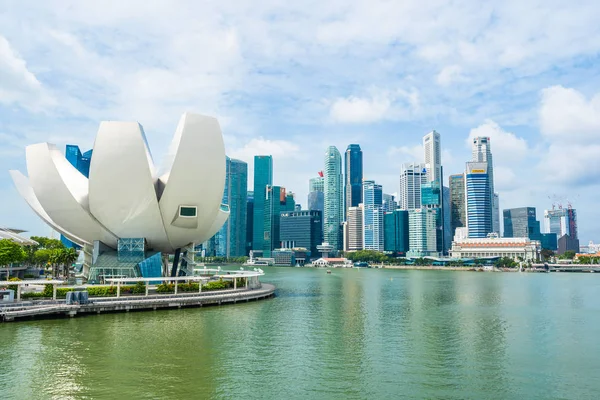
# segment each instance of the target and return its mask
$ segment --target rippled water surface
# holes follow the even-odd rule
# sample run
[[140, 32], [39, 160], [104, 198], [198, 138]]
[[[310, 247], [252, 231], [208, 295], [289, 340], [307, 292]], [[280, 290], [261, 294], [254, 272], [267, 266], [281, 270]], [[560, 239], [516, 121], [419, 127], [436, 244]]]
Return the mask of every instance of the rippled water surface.
[[269, 268], [264, 281], [277, 285], [277, 298], [259, 302], [219, 307], [92, 316], [79, 318], [0, 324], [0, 399], [88, 398], [93, 399], [217, 398], [230, 399], [385, 399], [407, 398], [466, 399], [600, 399], [600, 276], [589, 274], [542, 274], [433, 271], [335, 270], [328, 276], [323, 269]]

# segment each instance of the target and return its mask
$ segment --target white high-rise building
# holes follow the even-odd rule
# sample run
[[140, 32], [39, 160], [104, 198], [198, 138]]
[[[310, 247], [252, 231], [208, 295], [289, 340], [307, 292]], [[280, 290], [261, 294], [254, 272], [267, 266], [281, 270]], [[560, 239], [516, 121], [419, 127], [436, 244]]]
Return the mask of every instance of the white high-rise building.
[[491, 149], [491, 141], [489, 137], [477, 137], [473, 139], [472, 148], [472, 162], [483, 162], [487, 164], [487, 172], [489, 179], [489, 189], [490, 203], [492, 206], [492, 232], [500, 234], [499, 195], [495, 192], [493, 166], [493, 159]]
[[409, 210], [409, 251], [406, 256], [413, 257], [435, 256], [439, 255], [437, 250], [436, 223], [438, 209], [417, 209]]
[[441, 145], [440, 134], [434, 130], [423, 137], [423, 144], [425, 155], [425, 164], [427, 172], [427, 182], [438, 181], [441, 185], [442, 177], [441, 150]]
[[341, 226], [344, 217], [343, 184], [342, 164], [340, 152], [335, 146], [330, 146], [326, 151], [324, 160], [325, 164], [324, 173], [324, 216], [323, 220], [324, 232], [324, 240], [332, 246], [334, 250], [343, 250], [343, 238], [341, 234]]
[[346, 251], [354, 251], [363, 249], [363, 205], [362, 203], [357, 207], [348, 207], [346, 226], [347, 231], [346, 232], [347, 236], [346, 241]]
[[398, 202], [398, 207], [405, 210], [408, 210], [421, 208], [421, 185], [427, 182], [427, 174], [426, 165], [421, 163], [406, 163], [402, 165], [400, 175], [400, 186]]

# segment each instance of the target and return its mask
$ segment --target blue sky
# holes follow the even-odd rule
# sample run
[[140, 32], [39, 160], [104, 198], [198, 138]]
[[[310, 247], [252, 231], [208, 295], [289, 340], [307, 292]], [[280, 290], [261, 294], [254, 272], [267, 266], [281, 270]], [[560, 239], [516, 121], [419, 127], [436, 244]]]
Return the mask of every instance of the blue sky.
[[273, 154], [275, 183], [297, 193], [297, 201], [305, 205], [309, 179], [321, 171], [326, 147], [334, 144], [343, 152], [349, 143], [359, 143], [364, 151], [365, 177], [380, 182], [387, 193], [397, 192], [400, 163], [422, 160], [421, 137], [433, 128], [442, 134], [444, 174], [460, 173], [471, 154], [467, 138], [478, 135], [491, 136], [500, 207], [537, 206], [539, 218], [555, 199], [570, 200], [578, 210], [580, 239], [600, 241], [600, 208], [595, 204], [600, 188], [600, 14], [598, 1], [427, 1], [330, 1], [326, 2], [244, 1], [3, 1], [0, 5], [0, 199], [0, 225], [24, 228], [35, 234], [49, 234], [49, 230], [28, 208], [11, 184], [8, 169], [26, 171], [24, 148], [29, 144], [48, 141], [63, 147], [68, 143], [79, 144], [83, 151], [91, 148], [100, 120], [137, 120], [143, 125], [156, 163], [160, 164], [181, 114], [187, 110], [217, 116], [223, 129], [228, 155], [248, 161], [251, 173], [253, 154]]

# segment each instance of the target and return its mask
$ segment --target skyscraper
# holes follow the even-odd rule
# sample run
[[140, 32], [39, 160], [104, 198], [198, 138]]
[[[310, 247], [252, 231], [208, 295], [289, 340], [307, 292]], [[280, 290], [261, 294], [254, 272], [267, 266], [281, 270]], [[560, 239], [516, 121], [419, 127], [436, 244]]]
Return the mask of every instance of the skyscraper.
[[383, 201], [382, 205], [384, 212], [390, 212], [394, 211], [397, 207], [397, 204], [395, 200], [395, 196], [390, 194], [385, 194], [384, 192], [383, 197]]
[[450, 206], [450, 233], [452, 238], [454, 237], [456, 228], [466, 227], [466, 215], [465, 200], [466, 196], [465, 189], [465, 177], [463, 173], [449, 176]]
[[442, 177], [441, 150], [440, 134], [434, 130], [423, 137], [423, 144], [425, 155], [425, 163], [427, 171], [427, 181], [429, 182], [436, 181], [442, 183], [443, 178]]
[[363, 161], [363, 154], [359, 144], [349, 144], [345, 153], [345, 207], [344, 216], [346, 216], [347, 210], [350, 207], [358, 206], [362, 201]]
[[490, 184], [490, 178], [487, 172], [488, 164], [484, 162], [466, 162], [466, 203], [467, 225], [469, 238], [486, 238], [488, 234], [492, 232], [492, 197], [489, 190]]
[[307, 210], [316, 210], [321, 212], [322, 220], [324, 213], [324, 175], [321, 170], [318, 177], [311, 178], [309, 182], [309, 190], [307, 202]]
[[340, 229], [344, 216], [343, 203], [343, 180], [341, 160], [341, 156], [338, 150], [335, 146], [330, 146], [325, 154], [324, 183], [324, 240], [332, 246], [334, 250], [342, 250], [342, 239]]
[[396, 253], [396, 254], [405, 255], [409, 250], [409, 211], [405, 210], [400, 210], [398, 209], [384, 214], [384, 250]]
[[254, 195], [253, 191], [247, 191], [247, 211], [246, 216], [247, 220], [246, 225], [246, 244], [245, 255], [248, 255], [252, 248], [254, 220]]
[[309, 179], [309, 193], [317, 191], [318, 192], [324, 192], [324, 175], [323, 171], [319, 171], [319, 176]]
[[382, 187], [373, 181], [364, 181], [362, 186], [363, 190], [363, 249], [369, 250], [383, 251], [384, 241], [383, 213], [382, 204]]
[[540, 235], [540, 223], [536, 217], [536, 211], [535, 207], [522, 207], [518, 208], [508, 209], [503, 210], [504, 228], [504, 237], [524, 238], [528, 238], [532, 240], [541, 240]]
[[427, 172], [425, 164], [413, 163], [406, 163], [402, 165], [400, 175], [400, 186], [398, 204], [399, 208], [407, 210], [419, 208], [421, 207], [421, 185], [427, 182]]
[[436, 228], [437, 215], [440, 209], [413, 209], [408, 211], [409, 225], [409, 250], [407, 254], [410, 257], [416, 257], [433, 256], [438, 255], [436, 234], [437, 226]]
[[346, 224], [346, 234], [345, 243], [346, 241], [345, 251], [355, 251], [363, 249], [363, 206], [361, 202], [358, 207], [349, 207]]
[[273, 167], [272, 156], [268, 155], [258, 155], [254, 157], [254, 183], [253, 187], [254, 199], [253, 238], [252, 249], [261, 250], [264, 248], [263, 243], [265, 239], [264, 234], [264, 223], [265, 219], [264, 215], [265, 205], [265, 200], [267, 195], [266, 191], [267, 185], [272, 185], [273, 175]]
[[287, 210], [286, 203], [287, 198], [285, 188], [278, 186], [274, 186], [268, 185], [266, 188], [266, 196], [264, 206], [263, 235], [263, 257], [271, 257], [272, 250], [280, 247], [280, 226], [281, 212]]
[[226, 222], [216, 235], [215, 247], [217, 256], [230, 257], [238, 257], [246, 254], [246, 243], [247, 203], [248, 199], [247, 186], [247, 164], [243, 161], [226, 157], [226, 171], [224, 192], [222, 202], [229, 205], [230, 209], [230, 215]]
[[320, 211], [308, 210], [290, 212], [289, 211], [281, 212], [280, 227], [280, 239], [282, 248], [305, 248], [310, 252], [312, 257], [318, 256], [317, 246], [322, 243], [323, 239], [322, 224], [322, 216]]
[[492, 224], [491, 231], [499, 234], [500, 227], [499, 202], [498, 194], [495, 194], [493, 166], [493, 161], [491, 149], [491, 141], [489, 137], [477, 137], [473, 139], [472, 150], [472, 162], [482, 162], [487, 164], [487, 172], [489, 183], [489, 190]]
[[571, 237], [576, 239], [578, 238], [577, 225], [577, 214], [575, 209], [570, 207], [568, 208], [563, 208], [548, 210], [544, 210], [545, 230], [546, 233], [555, 233], [558, 238], [568, 234]]

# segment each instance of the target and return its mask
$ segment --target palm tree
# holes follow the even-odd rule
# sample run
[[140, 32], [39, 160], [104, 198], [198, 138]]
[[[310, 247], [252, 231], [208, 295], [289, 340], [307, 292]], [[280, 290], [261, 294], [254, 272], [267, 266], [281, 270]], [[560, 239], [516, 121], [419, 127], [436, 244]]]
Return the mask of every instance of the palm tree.
[[70, 267], [78, 258], [79, 255], [77, 251], [73, 248], [67, 248], [65, 249], [61, 249], [61, 263], [63, 264], [64, 272], [65, 277], [68, 277], [69, 273]]
[[57, 267], [58, 265], [61, 261], [61, 250], [59, 249], [55, 249], [50, 252], [50, 253], [48, 261], [51, 265], [52, 267], [52, 272], [53, 278], [57, 278]]

